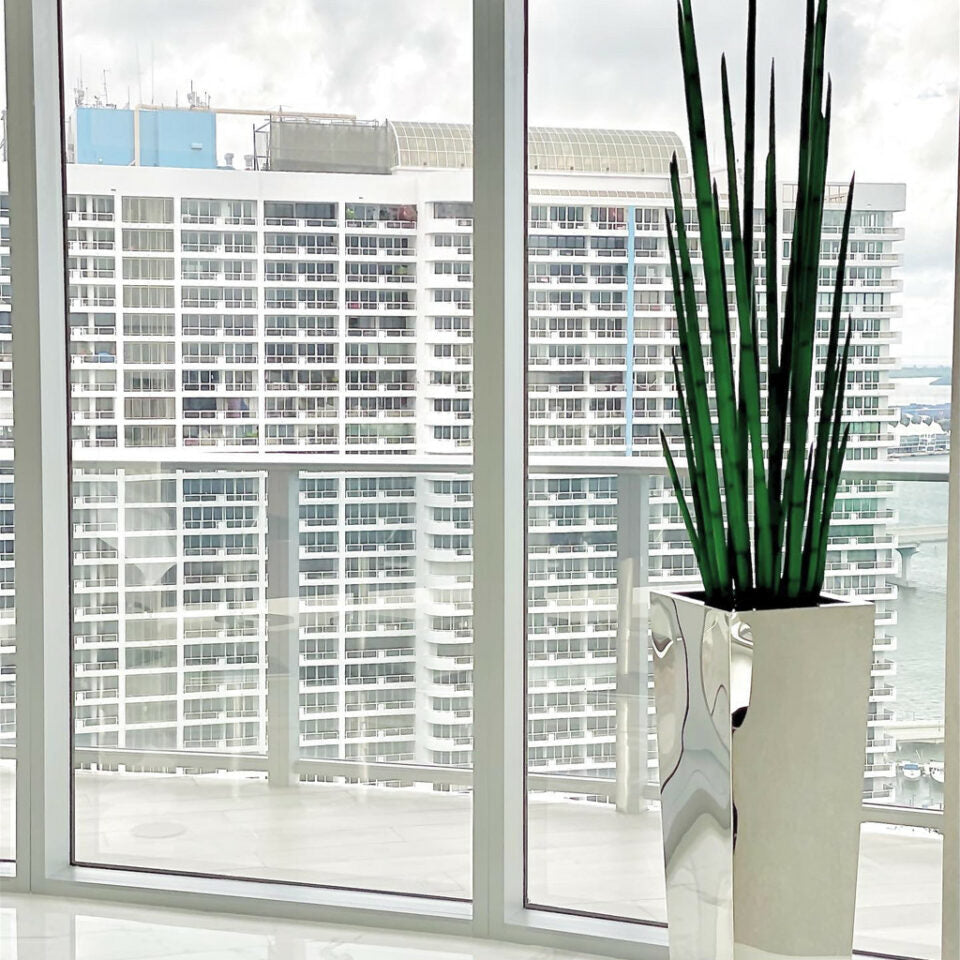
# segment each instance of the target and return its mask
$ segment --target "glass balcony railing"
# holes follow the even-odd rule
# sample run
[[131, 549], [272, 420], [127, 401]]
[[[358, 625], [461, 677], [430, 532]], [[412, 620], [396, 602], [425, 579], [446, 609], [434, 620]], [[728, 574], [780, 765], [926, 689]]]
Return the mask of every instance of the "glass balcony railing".
[[[469, 897], [472, 686], [472, 506], [468, 495], [472, 466], [467, 458], [311, 457], [180, 452], [168, 462], [130, 452], [109, 460], [82, 449], [74, 455], [74, 495], [85, 511], [74, 532], [76, 855], [80, 862], [383, 889], [409, 890], [412, 876], [431, 895]], [[644, 919], [664, 918], [651, 695], [645, 659], [616, 641], [633, 595], [621, 588], [630, 570], [643, 571], [636, 587], [689, 585], [695, 570], [684, 539], [659, 543], [670, 502], [658, 463], [619, 458], [533, 457], [530, 463], [528, 785], [531, 795], [530, 835], [539, 877], [575, 876], [581, 826], [597, 850], [646, 852], [612, 860], [609, 880], [586, 896], [571, 886], [560, 907], [624, 915], [618, 890], [642, 877]], [[865, 738], [864, 820], [936, 826], [943, 784], [934, 777], [942, 728], [943, 608], [936, 606], [938, 553], [945, 539], [945, 515], [904, 523], [907, 502], [935, 503], [946, 490], [946, 467], [913, 462], [850, 466], [850, 485], [884, 483], [884, 508], [869, 511], [878, 535], [836, 542], [838, 591], [878, 595], [878, 620], [900, 619], [878, 630], [871, 723]], [[367, 804], [391, 827], [397, 866], [366, 871], [363, 844], [385, 840], [359, 823], [341, 859], [326, 828], [318, 835], [324, 857], [293, 851], [284, 839], [287, 816], [315, 823], [325, 810]], [[415, 824], [426, 814], [447, 824], [430, 838], [429, 850], [446, 849], [449, 862], [442, 880], [410, 873], [428, 860]], [[639, 725], [613, 693], [618, 673], [628, 673], [645, 704]], [[647, 536], [636, 537], [636, 502], [667, 507], [667, 513], [647, 516]], [[919, 752], [924, 773], [918, 782], [904, 778], [901, 765]], [[13, 789], [6, 769], [15, 741], [3, 738], [1, 790]], [[339, 834], [353, 822], [343, 809], [328, 824]], [[905, 863], [921, 848], [897, 834]], [[219, 797], [229, 797], [229, 819], [215, 816]], [[927, 539], [912, 552], [910, 538], [922, 526]], [[661, 567], [656, 558], [677, 553], [681, 562]], [[317, 536], [329, 537], [330, 550], [318, 550]], [[870, 546], [870, 559], [846, 556]], [[151, 828], [139, 811], [149, 802]], [[560, 816], [571, 830], [555, 832]]]

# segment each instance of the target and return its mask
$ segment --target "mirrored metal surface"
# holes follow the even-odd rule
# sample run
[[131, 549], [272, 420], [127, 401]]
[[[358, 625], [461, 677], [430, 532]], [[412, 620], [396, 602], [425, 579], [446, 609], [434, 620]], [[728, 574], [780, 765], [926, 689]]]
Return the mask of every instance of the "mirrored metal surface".
[[733, 960], [733, 865], [732, 740], [730, 682], [730, 639], [727, 618], [702, 604], [678, 603], [669, 596], [653, 594], [650, 615], [656, 693], [664, 849], [671, 960], [701, 960], [705, 957]]
[[733, 613], [709, 607], [693, 596], [654, 593], [651, 597], [650, 620], [656, 701], [667, 906], [671, 960], [729, 960], [850, 958], [859, 840], [862, 771], [874, 615], [869, 603], [827, 602], [815, 607]]

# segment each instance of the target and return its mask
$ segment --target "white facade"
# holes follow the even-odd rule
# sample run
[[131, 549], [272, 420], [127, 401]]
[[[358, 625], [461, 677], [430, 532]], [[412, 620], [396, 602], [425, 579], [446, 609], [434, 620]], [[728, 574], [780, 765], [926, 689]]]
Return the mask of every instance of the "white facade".
[[[470, 453], [472, 380], [471, 177], [469, 170], [399, 170], [386, 175], [69, 166], [68, 240], [74, 448], [75, 732], [77, 747], [266, 752], [266, 474], [255, 467], [258, 453], [293, 452], [341, 456], [343, 474], [303, 474], [300, 483], [300, 750], [308, 757], [461, 765], [471, 762], [471, 493], [469, 476], [405, 472], [402, 459]], [[530, 172], [529, 392], [531, 452], [658, 457], [660, 425], [678, 434], [670, 356], [676, 340], [663, 217], [668, 182], [662, 169], [645, 176]], [[617, 479], [612, 477], [532, 477], [530, 488], [529, 659], [531, 767], [612, 778], [616, 767]], [[852, 459], [883, 459], [891, 442], [888, 373], [896, 323], [902, 186], [858, 186], [846, 295], [855, 330], [848, 398]], [[891, 740], [883, 733], [894, 699], [885, 627], [893, 622], [894, 563], [884, 482], [846, 483], [839, 498], [826, 587], [876, 600], [878, 632], [867, 791], [888, 796], [895, 781]], [[668, 482], [651, 480], [648, 572], [653, 585], [690, 580], [695, 566]], [[249, 471], [183, 471], [164, 464], [199, 446], [250, 456]], [[838, 190], [829, 200], [821, 271], [824, 324], [828, 315], [844, 196]], [[397, 456], [396, 473], [366, 473], [350, 460], [369, 452]], [[4, 443], [9, 445], [10, 347], [0, 357]], [[2, 675], [0, 733], [12, 737], [12, 674]], [[784, 186], [781, 284], [785, 281], [793, 191]], [[121, 470], [79, 463], [97, 455], [150, 461]], [[12, 601], [12, 552], [0, 556], [4, 605]], [[9, 251], [3, 250], [2, 300], [9, 305]]]

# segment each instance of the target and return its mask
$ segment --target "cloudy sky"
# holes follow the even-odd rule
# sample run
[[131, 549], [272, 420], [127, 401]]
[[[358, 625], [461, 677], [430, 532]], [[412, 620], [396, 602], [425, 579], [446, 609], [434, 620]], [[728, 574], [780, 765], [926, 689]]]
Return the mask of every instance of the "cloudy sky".
[[[401, 119], [469, 121], [471, 113], [471, 0], [110, 0], [63, 0], [67, 92], [82, 81], [89, 98], [106, 90], [110, 101], [183, 102], [190, 83], [211, 96], [213, 106], [275, 107]], [[831, 175], [844, 181], [855, 168], [860, 180], [907, 183], [907, 209], [900, 221], [905, 228], [902, 355], [930, 361], [948, 359], [952, 297], [960, 22], [957, 0], [832, 0], [827, 64], [834, 78], [834, 126]], [[530, 0], [530, 119], [533, 124], [614, 126], [685, 130], [674, 4], [667, 0]], [[786, 175], [795, 152], [804, 0], [760, 0], [759, 49], [762, 64], [777, 58], [781, 170]], [[727, 52], [738, 103], [746, 1], [696, 0], [694, 5], [709, 107], [719, 117], [719, 55]], [[221, 151], [249, 152], [251, 121], [243, 119], [221, 132]]]

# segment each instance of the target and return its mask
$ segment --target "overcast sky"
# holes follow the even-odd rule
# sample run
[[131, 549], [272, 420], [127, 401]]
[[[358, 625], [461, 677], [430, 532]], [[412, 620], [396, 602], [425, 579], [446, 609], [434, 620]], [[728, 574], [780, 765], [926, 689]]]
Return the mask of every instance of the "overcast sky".
[[[190, 82], [211, 96], [213, 106], [245, 106], [350, 113], [363, 117], [463, 121], [471, 116], [471, 0], [63, 0], [66, 96], [81, 79], [90, 98], [106, 89], [110, 100], [120, 105], [139, 100], [183, 104]], [[832, 0], [827, 63], [835, 81], [831, 176], [845, 181], [855, 168], [860, 181], [906, 182], [903, 309], [903, 356], [947, 361], [952, 304], [960, 18], [956, 0]], [[538, 124], [685, 130], [674, 4], [668, 0], [530, 0], [530, 122]], [[792, 177], [795, 157], [804, 0], [759, 0], [759, 49], [764, 81], [771, 56], [777, 60], [781, 174]], [[740, 100], [746, 1], [696, 0], [693, 4], [716, 146], [719, 111], [719, 55], [726, 50], [737, 104]], [[251, 120], [239, 120], [222, 132], [221, 151], [249, 152]]]

